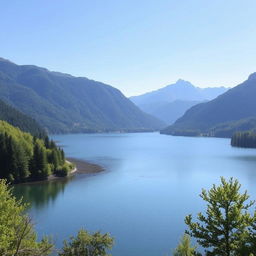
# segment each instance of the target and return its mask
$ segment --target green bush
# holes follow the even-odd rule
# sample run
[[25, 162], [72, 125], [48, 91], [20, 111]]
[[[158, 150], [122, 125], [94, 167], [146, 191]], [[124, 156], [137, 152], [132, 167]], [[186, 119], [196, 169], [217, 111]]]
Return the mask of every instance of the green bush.
[[32, 225], [31, 220], [26, 213], [26, 205], [19, 201], [13, 196], [10, 188], [4, 180], [0, 180], [0, 213], [0, 255], [7, 256], [45, 256], [50, 254], [53, 248], [53, 246], [49, 241], [48, 237], [43, 238], [39, 243], [37, 240], [37, 236]]
[[68, 176], [68, 175], [74, 167], [74, 165], [70, 163], [66, 162], [63, 166], [59, 166], [55, 171], [55, 175], [59, 177], [64, 177]]

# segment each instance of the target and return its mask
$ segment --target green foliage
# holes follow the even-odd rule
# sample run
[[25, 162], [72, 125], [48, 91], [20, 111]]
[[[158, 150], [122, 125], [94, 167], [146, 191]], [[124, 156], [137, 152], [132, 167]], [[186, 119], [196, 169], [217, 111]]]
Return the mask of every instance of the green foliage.
[[25, 213], [26, 207], [21, 201], [18, 201], [13, 197], [10, 189], [7, 185], [4, 180], [0, 180], [0, 213], [0, 255], [7, 256], [44, 256], [49, 255], [53, 247], [48, 238], [47, 237], [43, 238], [40, 242], [37, 242], [37, 237], [30, 219]]
[[68, 175], [73, 168], [74, 170], [74, 165], [70, 163], [65, 163], [64, 165], [57, 167], [56, 171], [55, 169], [55, 174], [60, 177], [64, 177]]
[[237, 147], [252, 148], [256, 148], [256, 133], [251, 131], [246, 131], [248, 132], [236, 132], [232, 137], [231, 141], [231, 145]]
[[113, 247], [113, 238], [110, 237], [109, 234], [102, 234], [98, 232], [91, 234], [87, 231], [83, 229], [81, 229], [76, 237], [71, 237], [69, 242], [65, 241], [64, 240], [64, 245], [62, 250], [59, 254], [59, 256], [106, 256], [110, 255], [106, 252]]
[[49, 175], [57, 170], [62, 168], [65, 170], [72, 167], [65, 163], [65, 156], [63, 151], [57, 147], [53, 141], [49, 141], [48, 136], [43, 140], [32, 136], [28, 133], [23, 132], [19, 129], [12, 126], [4, 121], [0, 121], [0, 179], [3, 178], [8, 180], [9, 182], [16, 183], [32, 180], [39, 180], [46, 179]]
[[196, 252], [196, 246], [193, 247], [191, 244], [191, 240], [189, 235], [185, 234], [182, 238], [178, 246], [175, 250], [173, 255], [176, 256], [194, 256], [199, 255], [197, 256], [201, 255]]
[[45, 145], [44, 145], [42, 140], [37, 139], [35, 140], [34, 141], [34, 151], [31, 167], [33, 171], [32, 173], [32, 177], [35, 179], [46, 179], [51, 173], [50, 167], [47, 160], [48, 160], [47, 157]]
[[251, 216], [248, 211], [254, 202], [248, 202], [249, 197], [246, 192], [240, 194], [240, 188], [241, 186], [237, 180], [231, 179], [228, 181], [221, 177], [221, 184], [218, 186], [214, 185], [209, 191], [203, 190], [201, 194], [202, 199], [207, 202], [207, 207], [205, 215], [200, 212], [197, 217], [197, 222], [192, 222], [192, 216], [188, 215], [185, 219], [185, 223], [187, 224], [189, 229], [186, 233], [196, 238], [199, 244], [206, 249], [206, 255], [221, 255], [225, 256], [238, 255], [246, 255], [243, 250], [248, 249], [248, 244], [250, 241], [249, 234], [249, 230], [255, 220], [255, 217]]
[[232, 135], [238, 131], [246, 131], [250, 130], [255, 131], [256, 127], [256, 118], [254, 117], [249, 117], [251, 118], [240, 119], [237, 121], [226, 122], [221, 124], [216, 125], [216, 126], [211, 129], [214, 136], [219, 137], [224, 137], [228, 138], [232, 137]]

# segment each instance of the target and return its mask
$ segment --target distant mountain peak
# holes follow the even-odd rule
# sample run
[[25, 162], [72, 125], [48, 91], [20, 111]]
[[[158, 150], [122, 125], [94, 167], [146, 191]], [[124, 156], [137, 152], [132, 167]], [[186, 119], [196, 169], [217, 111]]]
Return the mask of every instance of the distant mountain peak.
[[183, 83], [189, 83], [190, 85], [190, 82], [182, 79], [178, 79], [176, 82], [176, 84]]
[[208, 136], [227, 137], [231, 137], [234, 132], [256, 129], [255, 119], [256, 115], [256, 104], [255, 100], [256, 88], [256, 72], [251, 74], [247, 80], [239, 85], [222, 94], [222, 96], [203, 104], [199, 104], [191, 108], [179, 119], [171, 126], [167, 127], [163, 132], [164, 133], [176, 135], [188, 135], [197, 136], [203, 134]]
[[256, 80], [256, 72], [255, 72], [251, 74], [250, 74], [248, 78], [248, 80]]
[[195, 87], [192, 83], [186, 80], [180, 79], [179, 79], [176, 81], [177, 82], [168, 86], [178, 86], [191, 87]]
[[14, 63], [9, 60], [1, 57], [0, 57], [0, 61], [3, 62], [5, 62]]

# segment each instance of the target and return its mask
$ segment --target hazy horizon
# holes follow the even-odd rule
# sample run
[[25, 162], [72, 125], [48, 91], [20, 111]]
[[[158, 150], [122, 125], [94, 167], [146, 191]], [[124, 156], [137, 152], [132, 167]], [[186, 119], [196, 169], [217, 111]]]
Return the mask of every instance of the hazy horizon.
[[47, 0], [40, 3], [30, 0], [25, 1], [3, 2], [1, 6], [2, 10], [0, 27], [2, 31], [1, 46], [1, 57], [8, 59], [20, 65], [31, 64], [44, 67], [50, 70], [85, 77], [111, 85], [119, 89], [127, 96], [133, 96], [156, 90], [169, 84], [175, 83], [179, 79], [184, 79], [199, 87], [233, 87], [246, 80], [249, 75], [256, 71], [255, 57], [256, 53], [256, 38], [255, 34], [256, 22], [254, 11], [256, 7], [256, 2], [251, 0], [242, 1], [236, 0], [221, 1], [217, 0], [213, 2], [200, 0], [190, 1], [169, 1], [165, 0], [157, 1], [125, 1], [119, 2], [112, 0], [105, 2], [100, 0], [91, 2], [79, 0], [75, 2], [64, 0], [60, 2]]

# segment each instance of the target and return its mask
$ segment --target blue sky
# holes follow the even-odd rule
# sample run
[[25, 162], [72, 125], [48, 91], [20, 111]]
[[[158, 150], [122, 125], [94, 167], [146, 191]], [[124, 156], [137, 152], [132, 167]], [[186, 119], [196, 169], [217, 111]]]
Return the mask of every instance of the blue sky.
[[130, 96], [153, 90], [174, 82], [180, 78], [187, 80], [200, 87], [217, 86], [234, 86], [246, 79], [250, 73], [256, 72], [256, 0], [250, 0], [143, 0], [35, 0], [0, 0], [1, 13], [0, 18], [0, 27], [1, 31], [0, 44], [1, 56], [19, 64], [33, 64], [45, 67], [51, 70], [64, 72], [77, 76], [83, 76], [107, 83], [121, 90], [125, 95]]

